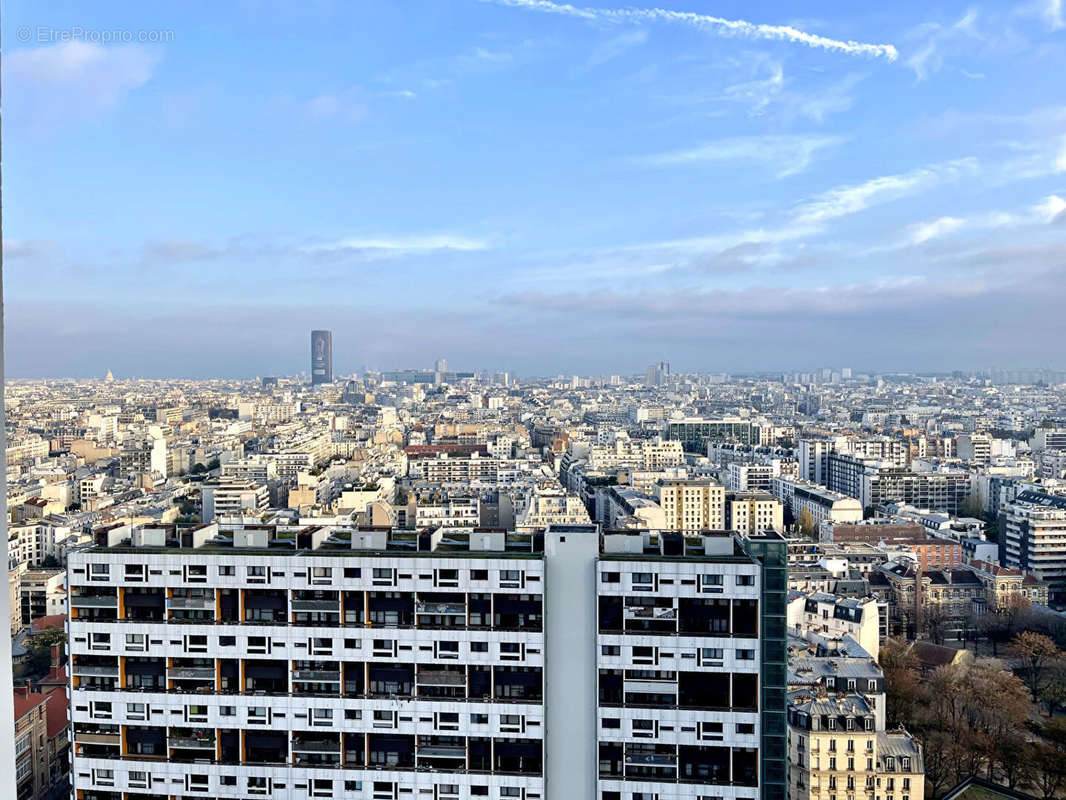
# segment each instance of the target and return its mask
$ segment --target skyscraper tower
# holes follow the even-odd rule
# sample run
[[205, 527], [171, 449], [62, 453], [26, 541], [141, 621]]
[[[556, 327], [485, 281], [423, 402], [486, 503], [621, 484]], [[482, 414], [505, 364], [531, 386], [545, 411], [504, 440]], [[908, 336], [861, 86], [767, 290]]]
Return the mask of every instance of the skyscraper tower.
[[332, 333], [328, 330], [311, 330], [311, 381], [312, 385], [332, 383], [333, 379], [332, 360]]

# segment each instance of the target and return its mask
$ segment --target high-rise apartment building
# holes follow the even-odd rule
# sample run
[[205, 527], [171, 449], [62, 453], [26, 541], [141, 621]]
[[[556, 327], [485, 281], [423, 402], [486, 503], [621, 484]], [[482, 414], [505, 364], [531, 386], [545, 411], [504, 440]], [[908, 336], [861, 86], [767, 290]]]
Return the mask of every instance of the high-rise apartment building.
[[70, 657], [74, 792], [80, 800], [156, 800], [175, 797], [394, 800], [508, 800], [730, 797], [736, 800], [785, 797], [785, 647], [786, 543], [778, 534], [693, 536], [639, 532], [603, 535], [592, 525], [550, 526], [545, 533], [522, 534], [491, 530], [426, 532], [322, 526], [239, 525], [179, 531], [169, 525], [102, 532], [94, 546], [70, 555]]
[[1002, 505], [999, 528], [1003, 531], [999, 544], [999, 561], [1002, 566], [1021, 570], [1048, 584], [1051, 599], [1060, 602], [1066, 597], [1066, 497], [1047, 494], [1033, 490], [1022, 491], [1013, 501]]
[[756, 491], [748, 492], [728, 492], [725, 497], [725, 526], [727, 530], [740, 533], [752, 533], [765, 530], [784, 531], [782, 502], [768, 492]]
[[666, 529], [684, 531], [725, 530], [725, 488], [709, 479], [664, 479], [657, 482], [654, 488], [656, 497], [664, 513]]
[[333, 379], [332, 348], [332, 333], [328, 330], [312, 330], [311, 335], [311, 381], [312, 385], [332, 383]]

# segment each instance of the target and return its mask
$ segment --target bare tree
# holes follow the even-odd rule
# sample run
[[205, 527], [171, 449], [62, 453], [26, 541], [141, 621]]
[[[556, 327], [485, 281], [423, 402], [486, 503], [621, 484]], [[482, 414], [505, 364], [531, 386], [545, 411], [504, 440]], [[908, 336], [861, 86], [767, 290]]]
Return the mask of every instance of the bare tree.
[[1007, 654], [1012, 659], [1015, 669], [1023, 680], [1034, 698], [1039, 698], [1048, 673], [1048, 666], [1062, 656], [1053, 640], [1045, 635], [1030, 631], [1025, 631], [1015, 636], [1008, 645]]

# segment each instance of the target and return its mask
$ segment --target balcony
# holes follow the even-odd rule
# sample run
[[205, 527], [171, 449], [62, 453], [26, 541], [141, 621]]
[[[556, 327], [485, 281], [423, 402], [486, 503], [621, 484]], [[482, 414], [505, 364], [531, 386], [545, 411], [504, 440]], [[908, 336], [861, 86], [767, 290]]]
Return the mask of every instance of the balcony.
[[215, 597], [189, 597], [172, 597], [169, 602], [169, 608], [177, 610], [215, 610]]
[[341, 674], [340, 670], [295, 670], [292, 678], [296, 681], [337, 683], [341, 682]]
[[75, 664], [73, 667], [73, 673], [77, 676], [88, 676], [117, 677], [119, 673], [119, 668], [117, 664], [113, 665], [81, 665]]
[[461, 671], [445, 670], [419, 670], [417, 677], [417, 683], [420, 685], [433, 686], [453, 686], [466, 687], [466, 677], [465, 672]]
[[628, 765], [638, 766], [676, 769], [677, 763], [677, 756], [672, 753], [626, 753], [624, 762]]
[[450, 616], [465, 616], [467, 611], [464, 603], [446, 603], [418, 602], [416, 605], [416, 612], [420, 614]]
[[75, 732], [74, 740], [76, 744], [120, 745], [122, 736], [118, 733], [85, 733]]
[[640, 606], [627, 606], [624, 615], [625, 619], [660, 620], [677, 620], [677, 609], [670, 607]]
[[109, 608], [117, 608], [118, 604], [117, 596], [111, 595], [86, 595], [80, 596], [74, 595], [71, 598], [71, 606]]
[[418, 746], [417, 755], [421, 757], [446, 758], [465, 759], [467, 753], [465, 745], [453, 745], [434, 744]]
[[214, 680], [215, 676], [215, 671], [214, 667], [172, 667], [169, 671], [169, 677], [173, 679], [187, 679]]
[[215, 742], [214, 738], [202, 737], [176, 736], [170, 736], [169, 743], [171, 748], [191, 749], [206, 750], [215, 748]]
[[291, 603], [292, 612], [329, 612], [340, 613], [340, 600], [324, 600], [320, 599], [310, 600], [305, 600], [293, 599]]
[[339, 755], [341, 748], [339, 741], [321, 740], [307, 740], [303, 741], [294, 739], [292, 745], [293, 752], [310, 753], [320, 753], [335, 754]]

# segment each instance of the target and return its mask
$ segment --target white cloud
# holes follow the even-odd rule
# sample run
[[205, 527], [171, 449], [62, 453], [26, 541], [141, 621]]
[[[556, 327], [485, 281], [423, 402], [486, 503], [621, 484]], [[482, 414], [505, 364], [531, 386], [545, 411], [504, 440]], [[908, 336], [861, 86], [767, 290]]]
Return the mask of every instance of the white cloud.
[[404, 255], [444, 251], [462, 251], [466, 252], [484, 250], [489, 247], [487, 241], [448, 234], [441, 235], [391, 237], [353, 237], [303, 248], [304, 252], [315, 254], [327, 254]]
[[786, 120], [805, 118], [820, 124], [829, 115], [850, 109], [852, 105], [851, 91], [867, 76], [860, 74], [851, 74], [833, 83], [807, 91], [797, 91], [788, 87], [794, 82], [785, 76], [782, 65], [776, 61], [759, 55], [754, 62], [753, 73], [767, 72], [766, 76], [728, 86], [720, 95], [704, 99], [735, 102], [747, 106], [749, 116], [763, 116], [776, 109]]
[[633, 48], [643, 44], [647, 41], [648, 35], [643, 29], [629, 32], [623, 33], [608, 40], [594, 49], [587, 59], [586, 66], [591, 67], [599, 66], [616, 58]]
[[1049, 195], [1040, 202], [1017, 211], [990, 211], [962, 218], [948, 216], [908, 226], [900, 246], [917, 245], [948, 236], [962, 230], [979, 231], [1047, 224], [1054, 222], [1066, 211], [1066, 200], [1056, 195]]
[[72, 41], [36, 48], [16, 49], [5, 57], [5, 90], [9, 96], [9, 103], [18, 111], [10, 117], [26, 119], [38, 125], [55, 124], [68, 117], [90, 116], [108, 111], [120, 103], [128, 94], [144, 85], [151, 79], [162, 54], [161, 49], [132, 45], [106, 46], [88, 42]]
[[1059, 149], [1054, 161], [1053, 165], [1055, 172], [1066, 172], [1066, 136], [1063, 136], [1060, 141]]
[[810, 165], [816, 153], [828, 148], [837, 146], [845, 141], [844, 137], [817, 135], [770, 135], [765, 136], [728, 138], [709, 142], [693, 148], [658, 154], [641, 159], [642, 163], [654, 166], [677, 166], [707, 163], [733, 163], [742, 162], [767, 164], [773, 168], [780, 179], [803, 171]]
[[946, 235], [958, 230], [966, 225], [965, 220], [948, 216], [927, 222], [919, 223], [912, 226], [908, 238], [911, 244], [921, 244], [932, 239]]
[[952, 25], [943, 25], [939, 23], [926, 23], [915, 28], [909, 36], [921, 42], [905, 62], [914, 72], [919, 81], [925, 80], [942, 67], [947, 52], [954, 52], [962, 41], [983, 39], [977, 28], [977, 11], [970, 9]]
[[1061, 217], [1066, 211], [1066, 200], [1056, 195], [1050, 195], [1033, 209], [1045, 222], [1050, 223], [1055, 221]]
[[1016, 13], [1021, 16], [1038, 19], [1043, 22], [1047, 29], [1052, 32], [1066, 29], [1066, 6], [1062, 0], [1031, 0], [1033, 1], [1020, 7]]
[[1066, 28], [1066, 18], [1064, 18], [1064, 11], [1063, 0], [1045, 0], [1045, 4], [1044, 17], [1051, 31], [1057, 31]]
[[893, 62], [899, 55], [892, 44], [874, 44], [837, 40], [801, 31], [791, 26], [759, 24], [741, 20], [731, 20], [708, 15], [655, 8], [649, 9], [630, 8], [618, 9], [581, 8], [548, 0], [482, 0], [501, 5], [595, 21], [619, 23], [651, 23], [660, 22], [675, 23], [723, 36], [737, 36], [754, 39], [783, 41], [845, 54], [881, 58]]
[[978, 166], [976, 159], [968, 158], [920, 168], [907, 173], [877, 177], [860, 184], [832, 189], [801, 205], [796, 211], [795, 220], [800, 223], [818, 225], [839, 217], [860, 212], [873, 204], [898, 199], [941, 184], [955, 180], [964, 175], [976, 173]]

